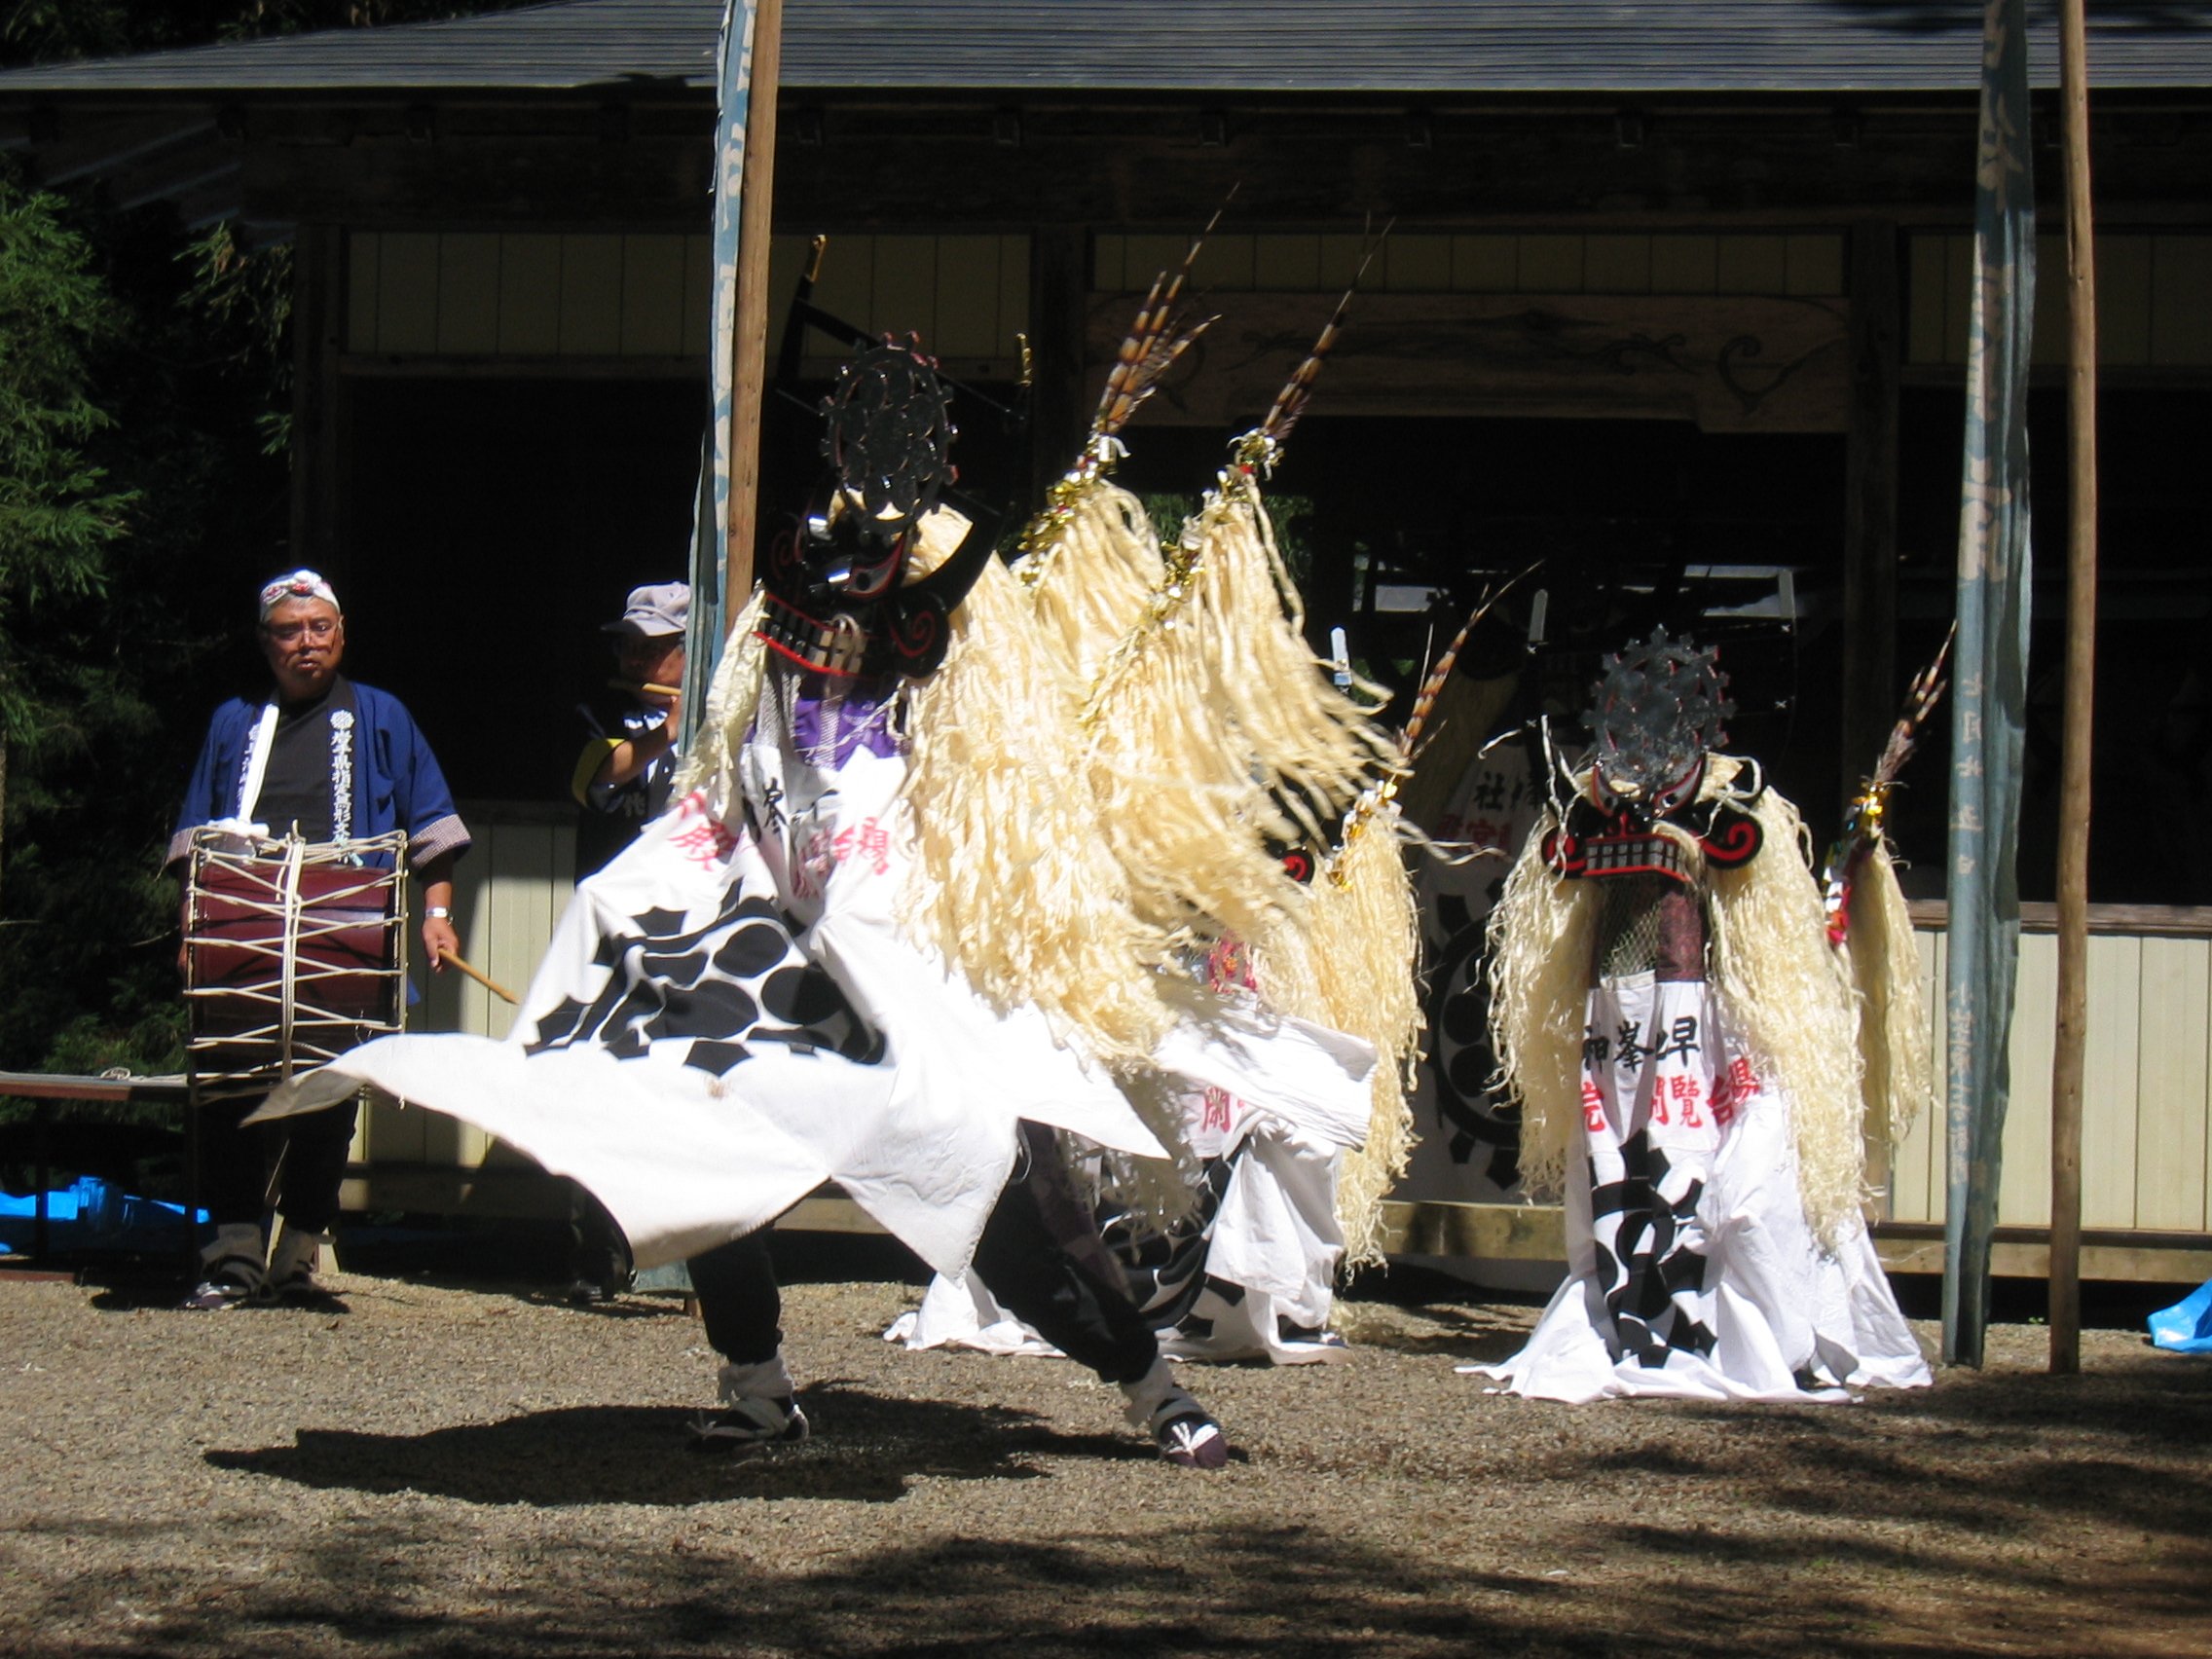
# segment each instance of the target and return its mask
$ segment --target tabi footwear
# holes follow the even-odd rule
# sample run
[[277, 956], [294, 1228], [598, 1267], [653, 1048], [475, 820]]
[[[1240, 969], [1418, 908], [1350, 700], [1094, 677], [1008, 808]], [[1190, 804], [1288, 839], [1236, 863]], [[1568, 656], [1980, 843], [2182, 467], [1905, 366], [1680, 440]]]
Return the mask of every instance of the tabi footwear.
[[262, 1299], [267, 1282], [260, 1262], [239, 1257], [228, 1257], [209, 1265], [206, 1276], [179, 1305], [182, 1310], [218, 1311], [250, 1305]]
[[272, 1304], [295, 1306], [337, 1306], [336, 1295], [313, 1276], [320, 1263], [320, 1246], [329, 1241], [329, 1235], [297, 1232], [287, 1227], [280, 1235], [270, 1262], [261, 1299]]
[[1169, 1363], [1158, 1358], [1141, 1378], [1120, 1384], [1126, 1398], [1125, 1419], [1133, 1425], [1147, 1426], [1163, 1459], [1181, 1468], [1218, 1469], [1226, 1465], [1230, 1449], [1219, 1423], [1176, 1382]]
[[687, 1425], [692, 1451], [713, 1452], [806, 1440], [810, 1431], [807, 1418], [789, 1396], [775, 1399], [756, 1398], [727, 1401], [716, 1413], [701, 1413]]
[[1213, 1470], [1226, 1466], [1230, 1447], [1218, 1422], [1186, 1397], [1187, 1408], [1154, 1425], [1154, 1440], [1165, 1461], [1180, 1467]]

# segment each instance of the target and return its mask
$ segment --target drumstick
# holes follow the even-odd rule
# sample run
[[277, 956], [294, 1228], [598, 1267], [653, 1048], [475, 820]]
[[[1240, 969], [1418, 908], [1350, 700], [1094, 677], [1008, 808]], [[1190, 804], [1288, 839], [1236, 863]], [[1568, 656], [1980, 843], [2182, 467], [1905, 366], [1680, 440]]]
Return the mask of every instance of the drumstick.
[[441, 947], [437, 953], [438, 957], [447, 962], [498, 996], [511, 1005], [520, 1005], [518, 997], [462, 959], [460, 955], [449, 948]]
[[605, 682], [610, 687], [630, 692], [641, 692], [674, 697], [682, 695], [682, 688], [650, 682], [635, 682], [617, 679], [609, 679]]

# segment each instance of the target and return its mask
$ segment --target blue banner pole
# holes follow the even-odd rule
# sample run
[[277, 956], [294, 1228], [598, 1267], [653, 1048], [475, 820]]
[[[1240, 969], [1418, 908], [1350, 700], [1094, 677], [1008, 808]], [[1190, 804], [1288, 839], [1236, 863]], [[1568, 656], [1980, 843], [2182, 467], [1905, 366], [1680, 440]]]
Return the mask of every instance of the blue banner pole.
[[1987, 0], [1984, 20], [1974, 242], [1957, 586], [1958, 635], [1953, 699], [1948, 857], [1945, 1277], [1943, 1303], [1943, 1360], [1977, 1367], [1982, 1359], [2009, 1075], [2008, 1053], [2018, 943], [2017, 830], [2024, 726], [2031, 569], [2026, 406], [2035, 290], [2035, 229], [2024, 0]]
[[723, 643], [732, 602], [725, 589], [723, 561], [728, 530], [731, 468], [729, 449], [733, 395], [740, 232], [756, 0], [732, 0], [725, 6], [719, 47], [711, 256], [713, 262], [708, 411], [689, 558], [689, 577], [693, 598], [686, 637], [687, 657], [681, 744], [689, 747]]

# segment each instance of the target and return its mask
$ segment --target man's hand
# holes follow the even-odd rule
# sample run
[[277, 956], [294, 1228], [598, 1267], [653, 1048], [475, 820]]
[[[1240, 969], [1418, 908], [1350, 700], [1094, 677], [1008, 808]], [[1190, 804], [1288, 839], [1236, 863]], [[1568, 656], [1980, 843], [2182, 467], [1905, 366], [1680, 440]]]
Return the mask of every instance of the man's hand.
[[[454, 886], [451, 873], [455, 855], [449, 852], [440, 854], [420, 866], [416, 873], [425, 913], [422, 925], [422, 937], [427, 960], [433, 973], [445, 972], [445, 954], [461, 955], [459, 937], [449, 918], [454, 902]], [[431, 915], [428, 911], [446, 911], [448, 915]]]
[[448, 919], [436, 917], [424, 917], [422, 928], [422, 936], [426, 955], [433, 972], [445, 972], [445, 954], [461, 955], [458, 934]]

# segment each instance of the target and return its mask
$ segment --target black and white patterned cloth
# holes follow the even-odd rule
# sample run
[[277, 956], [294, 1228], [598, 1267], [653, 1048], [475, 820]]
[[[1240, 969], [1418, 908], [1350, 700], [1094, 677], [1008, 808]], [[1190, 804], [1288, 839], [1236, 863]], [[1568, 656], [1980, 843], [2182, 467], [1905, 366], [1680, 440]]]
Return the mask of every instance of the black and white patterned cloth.
[[[367, 1045], [274, 1096], [265, 1115], [284, 1115], [345, 1097], [364, 1083], [474, 1124], [590, 1189], [620, 1224], [641, 1269], [690, 1257], [761, 1226], [829, 1181], [942, 1272], [961, 1272], [1014, 1162], [1018, 1123], [1043, 1123], [1105, 1150], [1156, 1159], [1166, 1154], [1105, 1071], [1063, 1045], [1036, 1008], [995, 1012], [903, 929], [909, 884], [922, 879], [900, 795], [905, 761], [885, 721], [859, 704], [797, 706], [771, 695], [734, 771], [678, 800], [610, 865], [579, 885], [504, 1041], [456, 1035], [397, 1037]], [[1373, 1051], [1355, 1040], [1228, 1005], [1172, 1033], [1158, 1058], [1170, 1076], [1364, 1120]]]
[[823, 755], [776, 722], [757, 732], [741, 758], [746, 781], [725, 817], [710, 812], [705, 789], [679, 800], [605, 869], [578, 886], [505, 1041], [457, 1035], [398, 1037], [368, 1045], [272, 1102], [271, 1115], [306, 1108], [365, 1083], [473, 1124], [588, 1187], [619, 1222], [641, 1269], [688, 1257], [760, 1226], [830, 1180], [934, 1265], [959, 1271], [1014, 1163], [1016, 1121], [1033, 1119], [1137, 1157], [1163, 1151], [1108, 1079], [1062, 1047], [1034, 1010], [1002, 1018], [905, 937], [896, 918], [913, 861], [898, 793], [904, 761], [864, 747]]
[[1580, 1160], [1569, 1166], [1565, 1218], [1569, 1271], [1522, 1352], [1497, 1367], [1468, 1367], [1524, 1395], [1576, 1401], [1622, 1394], [1732, 1399], [1842, 1398], [1847, 1386], [1928, 1382], [1928, 1366], [1895, 1301], [1863, 1226], [1824, 1254], [1803, 1215], [1787, 1101], [1735, 1040], [1709, 983], [1641, 972], [1604, 978], [1589, 994], [1582, 1060]]

